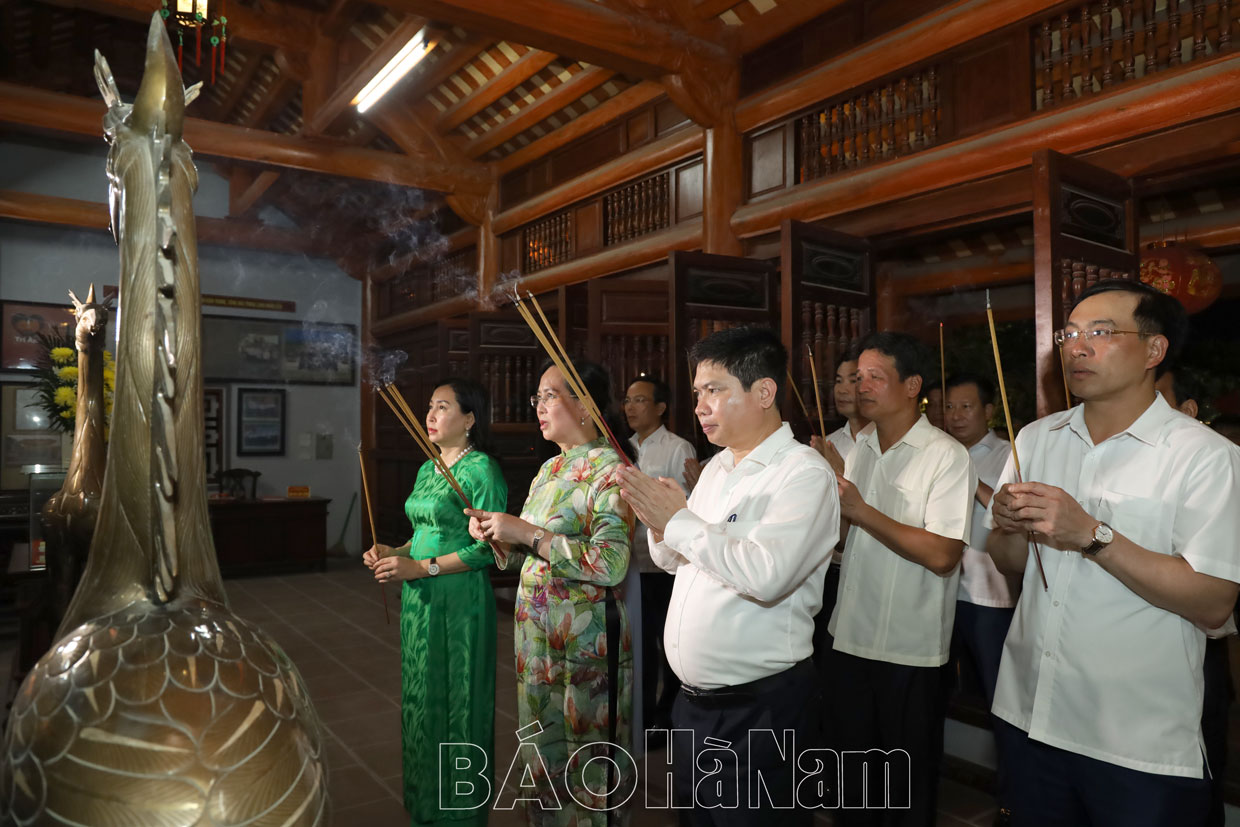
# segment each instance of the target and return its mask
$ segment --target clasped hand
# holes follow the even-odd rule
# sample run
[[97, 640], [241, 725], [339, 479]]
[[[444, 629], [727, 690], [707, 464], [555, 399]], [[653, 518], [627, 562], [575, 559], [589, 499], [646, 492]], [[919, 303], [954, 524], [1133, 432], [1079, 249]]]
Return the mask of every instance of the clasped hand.
[[374, 572], [375, 579], [380, 582], [415, 580], [425, 576], [425, 571], [418, 561], [397, 553], [393, 547], [381, 544], [376, 544], [363, 553], [363, 563]]
[[660, 537], [672, 517], [681, 510], [687, 508], [687, 500], [682, 490], [675, 480], [665, 477], [653, 478], [633, 466], [625, 466], [619, 470], [622, 497], [631, 507], [640, 521]]
[[1041, 483], [1026, 482], [1006, 484], [994, 494], [992, 510], [996, 528], [1006, 533], [1034, 534], [1036, 540], [1060, 549], [1082, 549], [1093, 541], [1093, 533], [1098, 521], [1087, 513], [1075, 499], [1061, 488]]
[[493, 512], [474, 509], [464, 509], [464, 513], [469, 517], [469, 534], [476, 540], [483, 542], [493, 542], [505, 544], [529, 545], [536, 528], [525, 521], [504, 512]]

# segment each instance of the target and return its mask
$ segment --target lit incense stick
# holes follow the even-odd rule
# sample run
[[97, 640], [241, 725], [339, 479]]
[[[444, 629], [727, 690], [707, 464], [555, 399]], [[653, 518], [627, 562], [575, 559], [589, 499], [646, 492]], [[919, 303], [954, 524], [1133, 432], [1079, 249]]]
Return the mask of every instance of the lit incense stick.
[[[377, 537], [374, 522], [374, 513], [368, 489], [367, 476], [362, 447], [360, 442], [358, 448], [359, 463], [361, 470], [362, 483], [365, 505], [369, 520], [369, 524], [373, 545], [377, 545]], [[390, 615], [388, 607], [386, 590], [381, 582], [380, 588], [383, 601], [385, 621], [390, 626]]]
[[946, 392], [947, 394], [945, 366], [944, 327], [943, 322], [939, 322], [940, 365], [941, 377], [941, 409], [942, 419], [944, 430], [947, 426], [946, 407]]
[[807, 344], [807, 349], [815, 398], [816, 402], [820, 435], [825, 438], [825, 427], [823, 419], [821, 397], [816, 372], [815, 361], [813, 352]]
[[[1022, 478], [1019, 459], [1016, 446], [1016, 435], [1013, 428], [1001, 361], [997, 340], [989, 291], [987, 289], [987, 297], [986, 310], [1003, 409], [1011, 446], [1013, 462], [1018, 482], [1023, 482]], [[1039, 572], [1045, 590], [1050, 591], [1043, 566], [1039, 545], [1030, 532], [1028, 537], [1032, 543]]]
[[805, 402], [789, 369], [787, 375], [789, 383], [804, 415], [807, 423], [810, 427], [812, 433], [812, 419]]
[[410, 435], [448, 481], [467, 508], [473, 508], [469, 499], [442, 458], [437, 448], [433, 445], [401, 395], [389, 384], [380, 389], [379, 394], [389, 406]]

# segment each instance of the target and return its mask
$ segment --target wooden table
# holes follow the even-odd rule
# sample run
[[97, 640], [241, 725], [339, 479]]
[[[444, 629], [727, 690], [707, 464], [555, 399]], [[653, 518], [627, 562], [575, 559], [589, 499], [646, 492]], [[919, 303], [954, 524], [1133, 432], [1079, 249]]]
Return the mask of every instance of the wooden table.
[[300, 568], [325, 569], [327, 541], [326, 523], [328, 498], [312, 497], [303, 499], [209, 500], [209, 512], [217, 556], [222, 573], [226, 576], [268, 572], [279, 569]]

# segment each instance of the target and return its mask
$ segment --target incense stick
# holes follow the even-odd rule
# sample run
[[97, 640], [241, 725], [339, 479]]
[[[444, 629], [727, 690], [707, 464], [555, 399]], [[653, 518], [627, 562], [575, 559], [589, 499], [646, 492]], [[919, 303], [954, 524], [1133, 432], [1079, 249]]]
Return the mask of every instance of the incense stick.
[[816, 371], [814, 354], [807, 344], [807, 349], [815, 398], [816, 402], [820, 434], [825, 440], [825, 427], [823, 418], [821, 398]]
[[947, 426], [946, 407], [946, 396], [947, 392], [945, 366], [944, 327], [943, 322], [939, 322], [940, 367], [941, 377], [941, 411], [943, 426], [945, 430]]
[[[1017, 482], [1023, 482], [1016, 444], [1016, 435], [1013, 428], [1008, 399], [1006, 392], [1004, 377], [998, 345], [990, 299], [989, 290], [987, 290], [987, 297], [986, 310], [1000, 392], [1007, 430], [1009, 435], [1013, 461]], [[1049, 592], [1049, 587], [1041, 557], [1040, 547], [1030, 531], [1028, 536], [1033, 545], [1034, 552], [1039, 572], [1045, 590]]]
[[789, 383], [804, 415], [807, 423], [813, 432], [811, 416], [789, 368], [787, 375]]
[[[359, 464], [361, 468], [362, 486], [372, 540], [372, 545], [377, 545], [377, 537], [374, 522], [374, 513], [368, 489], [368, 484], [362, 446], [359, 442], [358, 450]], [[385, 623], [390, 626], [390, 616], [387, 599], [387, 594], [383, 584], [379, 583], [383, 600]]]
[[380, 390], [380, 395], [389, 406], [402, 424], [449, 483], [468, 509], [474, 507], [452, 473], [427, 435], [401, 395], [389, 384]]
[[541, 322], [542, 328], [528, 309], [524, 307], [519, 293], [515, 293], [516, 305], [519, 313], [533, 332], [579, 401], [585, 406], [587, 413], [593, 421], [600, 435], [606, 436], [612, 447], [626, 465], [633, 465], [617, 438], [606, 422], [594, 399], [589, 393], [583, 380], [577, 372], [569, 356], [556, 335], [537, 299], [527, 291], [527, 295]]
[[1058, 349], [1059, 351], [1060, 363], [1065, 392], [1065, 410], [1072, 407], [1072, 395], [1069, 387], [1067, 369], [1063, 347], [1061, 344]]

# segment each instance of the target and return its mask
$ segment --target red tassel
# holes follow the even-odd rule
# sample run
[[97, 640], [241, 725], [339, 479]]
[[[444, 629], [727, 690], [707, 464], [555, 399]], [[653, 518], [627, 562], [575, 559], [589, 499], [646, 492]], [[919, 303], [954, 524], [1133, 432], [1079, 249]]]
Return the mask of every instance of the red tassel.
[[220, 60], [220, 66], [221, 74], [225, 64], [226, 56], [226, 37], [221, 37], [220, 50], [221, 57]]
[[179, 39], [177, 52], [178, 54], [178, 69], [183, 72], [183, 40]]

